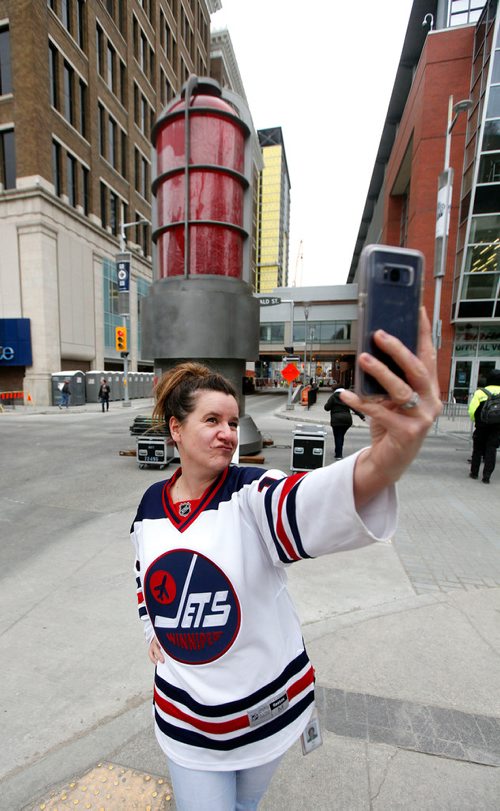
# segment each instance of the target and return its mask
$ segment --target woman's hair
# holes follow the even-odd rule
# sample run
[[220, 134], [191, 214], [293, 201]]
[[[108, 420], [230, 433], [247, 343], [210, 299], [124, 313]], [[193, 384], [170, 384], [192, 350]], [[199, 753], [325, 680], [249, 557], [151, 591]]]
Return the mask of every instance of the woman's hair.
[[238, 396], [231, 382], [222, 375], [199, 363], [193, 362], [185, 362], [177, 365], [163, 374], [154, 389], [155, 403], [152, 416], [154, 420], [163, 423], [167, 434], [170, 434], [169, 421], [173, 415], [181, 424], [195, 408], [195, 394], [200, 391], [215, 391], [230, 395], [238, 401]]

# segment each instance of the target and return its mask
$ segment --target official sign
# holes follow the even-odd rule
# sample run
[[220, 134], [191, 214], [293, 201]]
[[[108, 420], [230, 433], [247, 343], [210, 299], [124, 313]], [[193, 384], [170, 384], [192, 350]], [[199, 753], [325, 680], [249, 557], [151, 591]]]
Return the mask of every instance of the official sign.
[[130, 273], [131, 253], [123, 253], [117, 255], [116, 260], [118, 287], [119, 292], [128, 292], [130, 284]]
[[281, 298], [279, 297], [265, 297], [259, 299], [260, 306], [272, 306], [276, 305], [281, 304]]

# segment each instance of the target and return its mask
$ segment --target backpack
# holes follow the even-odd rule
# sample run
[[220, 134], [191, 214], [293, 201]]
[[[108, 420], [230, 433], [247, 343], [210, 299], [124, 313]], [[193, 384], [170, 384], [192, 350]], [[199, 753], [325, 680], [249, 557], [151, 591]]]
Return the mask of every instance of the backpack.
[[481, 389], [487, 396], [487, 400], [483, 402], [482, 408], [480, 414], [480, 422], [487, 425], [500, 425], [500, 394], [493, 394], [486, 389], [481, 387]]

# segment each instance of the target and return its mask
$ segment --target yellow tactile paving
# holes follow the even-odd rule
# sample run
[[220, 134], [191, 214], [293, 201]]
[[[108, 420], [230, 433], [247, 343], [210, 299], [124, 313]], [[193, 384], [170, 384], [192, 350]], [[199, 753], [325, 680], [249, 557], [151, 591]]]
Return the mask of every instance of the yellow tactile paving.
[[88, 808], [94, 811], [114, 811], [118, 809], [125, 811], [166, 811], [172, 808], [172, 790], [165, 778], [130, 769], [108, 762], [102, 762], [82, 776], [74, 779], [57, 792], [52, 791], [48, 797], [36, 803], [33, 807], [33, 811], [60, 811], [71, 808], [75, 811], [83, 811]]

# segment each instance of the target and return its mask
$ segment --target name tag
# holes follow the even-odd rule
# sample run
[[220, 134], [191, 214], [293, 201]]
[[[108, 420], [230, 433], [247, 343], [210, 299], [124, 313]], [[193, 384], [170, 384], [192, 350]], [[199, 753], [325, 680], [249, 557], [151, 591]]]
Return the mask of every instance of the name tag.
[[248, 715], [250, 726], [257, 726], [267, 722], [285, 711], [289, 705], [289, 701], [286, 692], [270, 701], [255, 708], [248, 713]]

